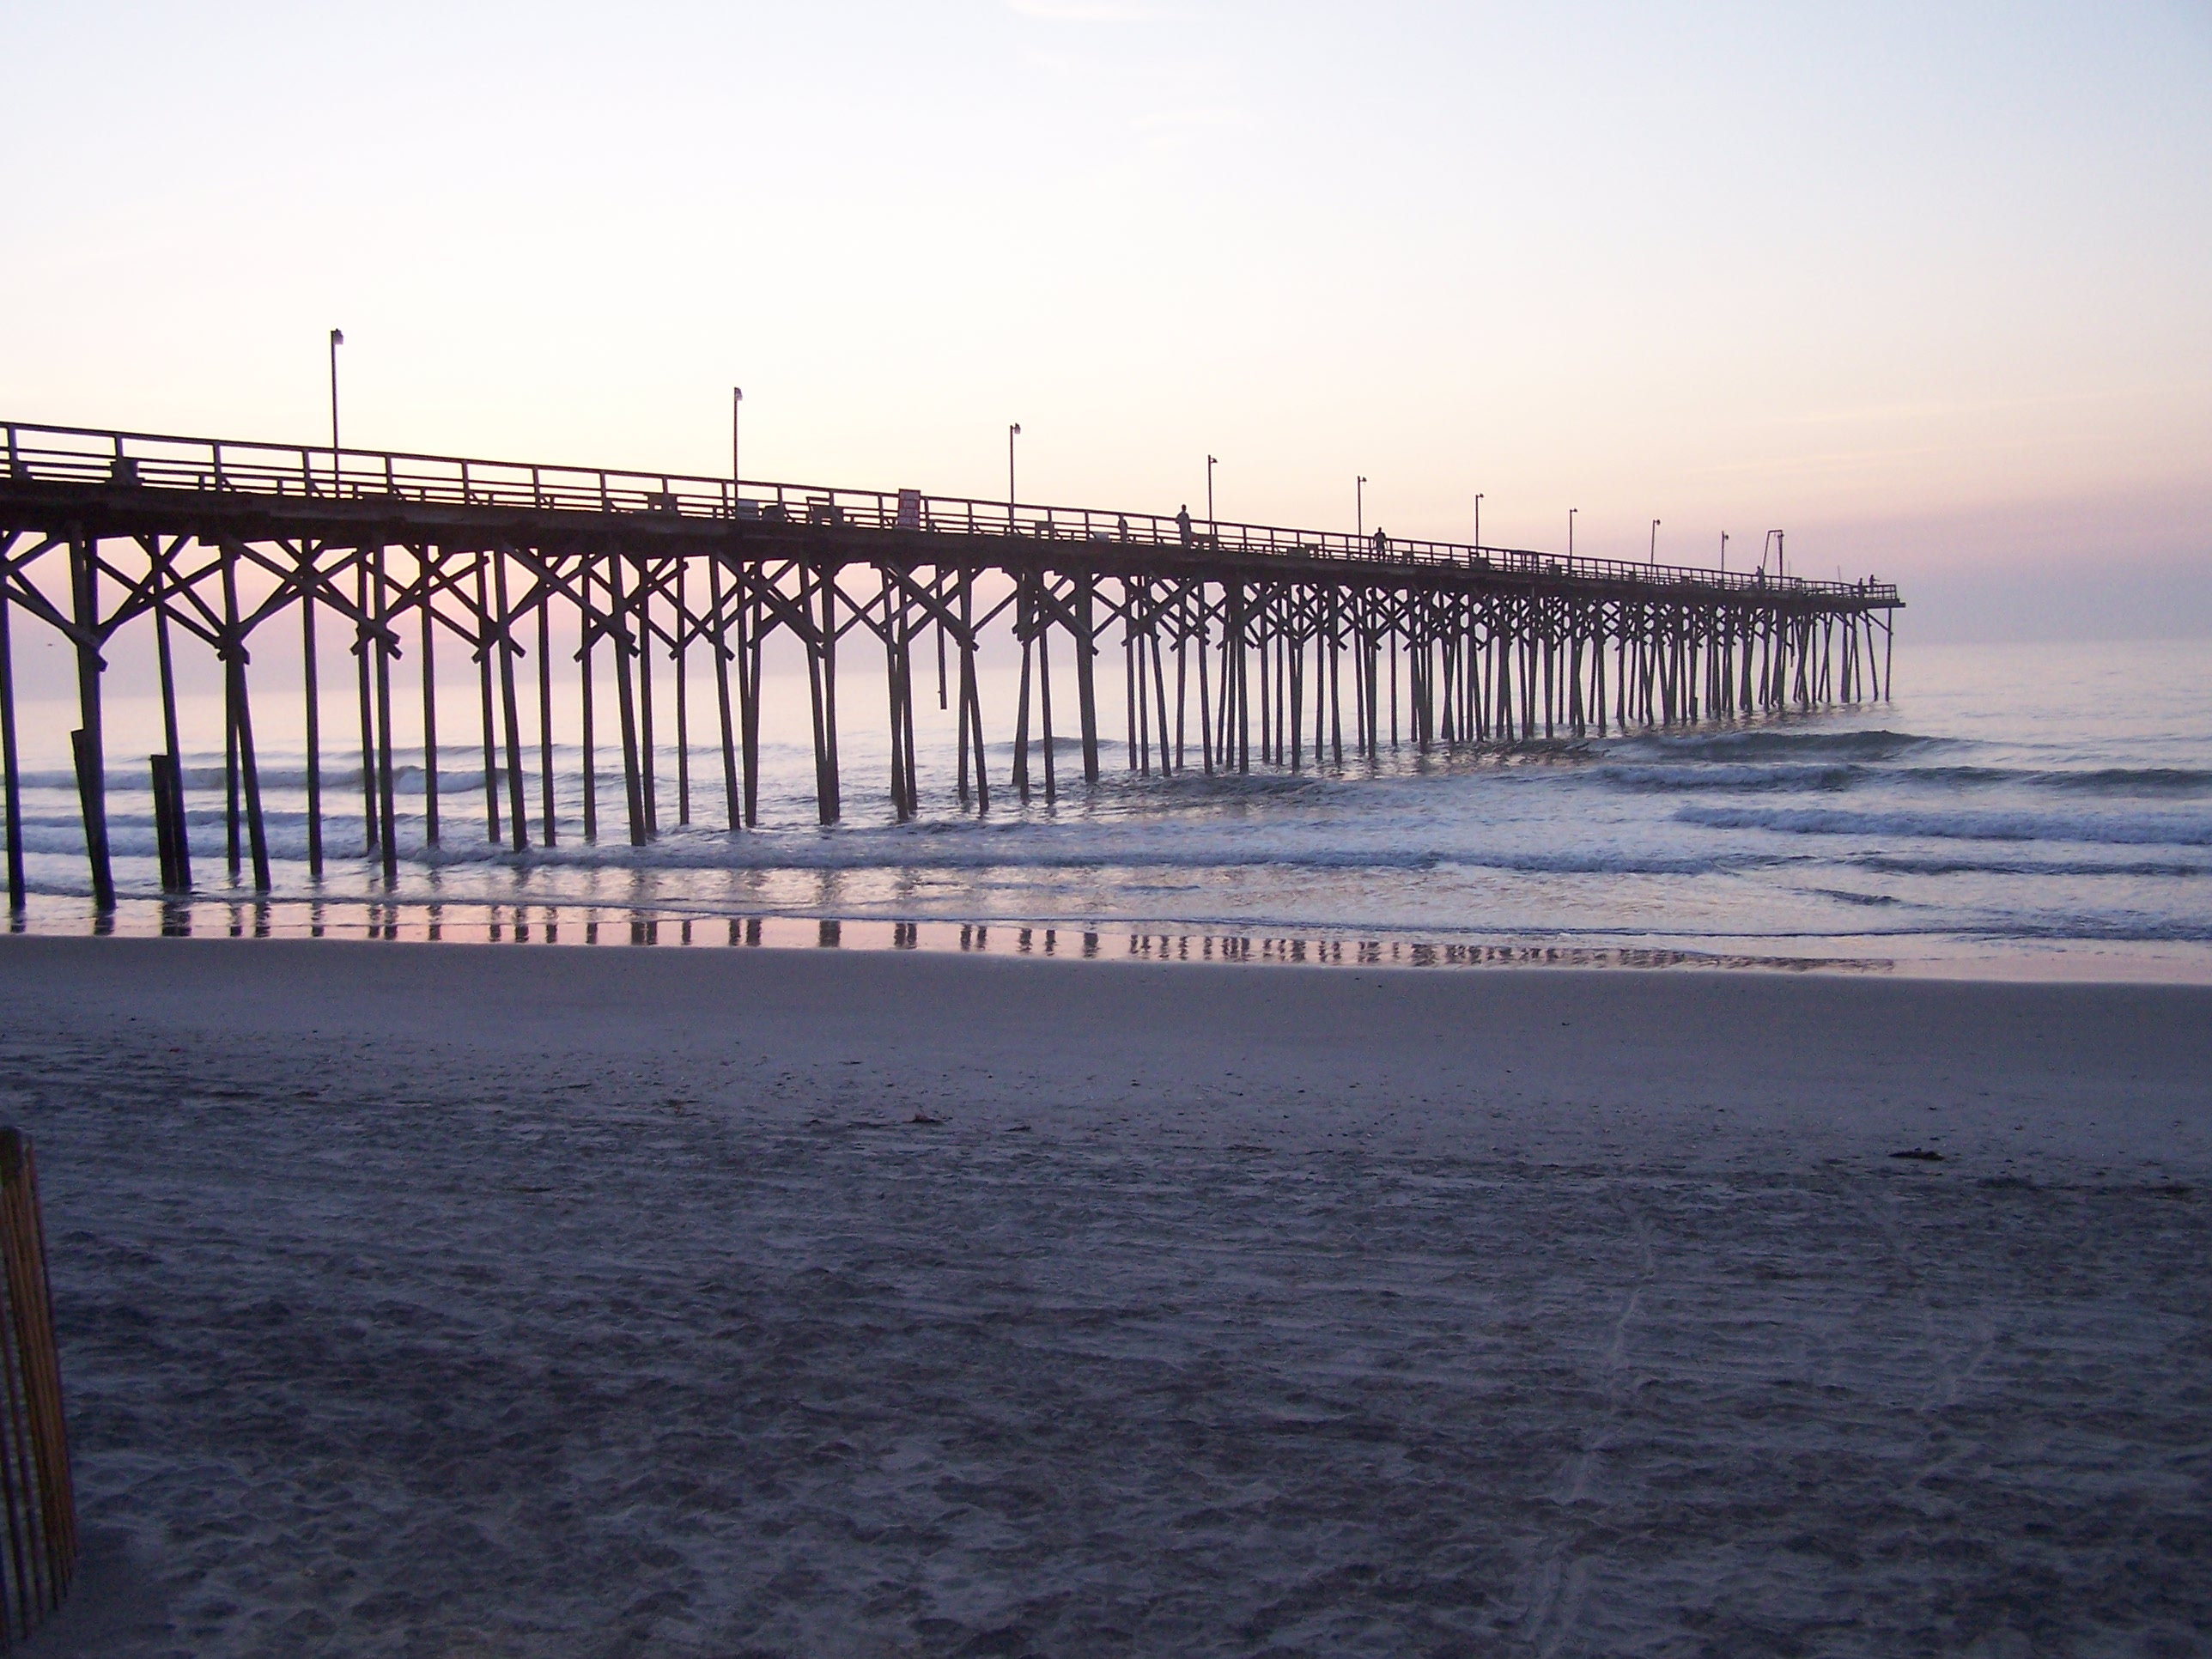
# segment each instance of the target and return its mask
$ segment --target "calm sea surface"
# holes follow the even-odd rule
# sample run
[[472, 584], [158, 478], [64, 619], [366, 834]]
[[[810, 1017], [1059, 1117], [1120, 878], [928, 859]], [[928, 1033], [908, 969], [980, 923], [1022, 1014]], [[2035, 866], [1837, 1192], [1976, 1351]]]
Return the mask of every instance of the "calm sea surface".
[[[1509, 750], [1395, 750], [1380, 762], [1225, 778], [1190, 776], [1138, 777], [1113, 744], [1103, 783], [1020, 805], [1005, 783], [1011, 750], [994, 750], [994, 806], [980, 819], [953, 799], [952, 726], [932, 708], [921, 735], [922, 821], [890, 822], [878, 680], [843, 678], [845, 824], [815, 826], [804, 728], [772, 730], [758, 832], [725, 833], [710, 685], [696, 686], [692, 795], [700, 828], [669, 827], [651, 848], [582, 840], [578, 751], [557, 750], [560, 844], [517, 856], [487, 842], [479, 756], [470, 755], [472, 685], [441, 696], [443, 847], [422, 851], [420, 748], [402, 776], [400, 879], [390, 893], [362, 857], [357, 753], [325, 750], [331, 865], [319, 886], [305, 866], [304, 748], [266, 692], [256, 691], [276, 890], [265, 907], [226, 871], [220, 752], [188, 753], [197, 901], [162, 907], [143, 762], [158, 720], [149, 699], [117, 698], [109, 712], [120, 931], [388, 933], [400, 937], [663, 939], [1045, 949], [1098, 954], [1285, 956], [1325, 959], [1801, 963], [1951, 973], [2212, 978], [2212, 645], [2168, 641], [2148, 646], [1899, 647], [1897, 701], [1795, 717]], [[58, 702], [23, 711], [33, 931], [89, 932], [94, 925], [65, 744], [74, 709]], [[602, 751], [602, 820], [619, 836], [619, 755]], [[679, 818], [676, 759], [663, 755], [660, 823]], [[1010, 731], [1003, 674], [991, 684], [990, 729]], [[803, 686], [778, 690], [779, 717], [804, 719]], [[1060, 774], [1079, 778], [1079, 756], [1062, 738]], [[211, 708], [193, 708], [187, 723], [219, 732]], [[1121, 731], [1118, 703], [1101, 715], [1103, 732]]]

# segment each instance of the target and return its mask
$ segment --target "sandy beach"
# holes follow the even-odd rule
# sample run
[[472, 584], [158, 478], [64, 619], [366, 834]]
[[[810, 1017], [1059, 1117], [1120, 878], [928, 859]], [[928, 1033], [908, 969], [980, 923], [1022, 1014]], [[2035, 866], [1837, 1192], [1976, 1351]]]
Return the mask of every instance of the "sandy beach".
[[40, 1152], [88, 1565], [78, 1601], [32, 1651], [107, 1655], [2186, 1653], [2211, 1624], [2212, 989], [1687, 972], [1404, 971], [1026, 961], [890, 952], [565, 949], [267, 941], [12, 939], [0, 944], [0, 1091]]

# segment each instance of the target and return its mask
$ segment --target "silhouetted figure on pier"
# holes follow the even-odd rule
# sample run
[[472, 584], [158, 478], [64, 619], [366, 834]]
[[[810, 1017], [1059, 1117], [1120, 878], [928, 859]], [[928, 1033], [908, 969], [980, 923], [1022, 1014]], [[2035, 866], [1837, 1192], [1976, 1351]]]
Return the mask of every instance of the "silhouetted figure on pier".
[[1375, 553], [1379, 557], [1388, 556], [1389, 549], [1389, 540], [1382, 528], [1379, 526], [1372, 537], [1372, 543]]
[[1179, 510], [1176, 517], [1182, 543], [1187, 546], [1193, 543], [1193, 521], [1186, 503]]

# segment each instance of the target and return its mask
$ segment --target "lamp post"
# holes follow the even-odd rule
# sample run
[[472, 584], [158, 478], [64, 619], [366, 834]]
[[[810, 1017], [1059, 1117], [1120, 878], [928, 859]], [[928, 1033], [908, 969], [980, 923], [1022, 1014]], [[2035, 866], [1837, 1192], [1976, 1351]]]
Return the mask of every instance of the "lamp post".
[[1650, 553], [1650, 565], [1656, 572], [1656, 532], [1662, 521], [1656, 518], [1651, 522]]
[[1010, 535], [1015, 532], [1015, 439], [1023, 431], [1018, 422], [1008, 424], [1008, 500]]
[[1356, 538], [1364, 544], [1364, 486], [1367, 480], [1363, 474], [1356, 477]]
[[1209, 540], [1218, 545], [1218, 526], [1215, 517], [1213, 477], [1217, 458], [1209, 453], [1206, 457], [1206, 490]]
[[739, 415], [743, 397], [742, 387], [733, 386], [732, 410], [732, 511], [734, 515], [738, 489], [741, 476], [739, 466]]
[[329, 331], [329, 349], [333, 491], [335, 496], [340, 489], [339, 450], [339, 406], [337, 370], [337, 349], [345, 342], [342, 330], [333, 326]]
[[1726, 567], [1726, 554], [1729, 537], [1729, 532], [1722, 532], [1721, 536], [1719, 570], [1722, 575], [1725, 577]]
[[1578, 509], [1571, 507], [1569, 512], [1568, 538], [1568, 556], [1571, 562], [1574, 556], [1575, 522]]
[[1474, 543], [1476, 550], [1480, 550], [1482, 545], [1480, 530], [1480, 508], [1485, 495], [1479, 491], [1474, 496]]

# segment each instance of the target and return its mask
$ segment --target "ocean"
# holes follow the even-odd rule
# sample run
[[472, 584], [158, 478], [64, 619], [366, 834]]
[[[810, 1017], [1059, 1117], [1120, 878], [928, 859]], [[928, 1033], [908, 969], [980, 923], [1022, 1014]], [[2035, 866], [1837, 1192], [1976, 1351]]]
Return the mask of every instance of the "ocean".
[[[694, 686], [690, 828], [674, 753], [660, 756], [658, 841], [635, 849], [622, 838], [618, 755], [600, 752], [601, 841], [583, 840], [579, 751], [556, 746], [557, 844], [517, 854], [488, 840], [480, 757], [471, 766], [472, 683], [441, 690], [441, 846], [422, 849], [421, 749], [401, 756], [398, 881], [364, 856], [358, 756], [326, 729], [345, 709], [343, 683], [325, 694], [326, 873], [315, 883], [307, 867], [304, 747], [270, 692], [256, 688], [274, 890], [263, 902], [225, 867], [222, 753], [186, 750], [195, 898], [161, 901], [146, 772], [118, 758], [155, 746], [159, 710], [149, 697], [114, 697], [108, 706], [112, 839], [121, 904], [106, 923], [94, 915], [66, 745], [73, 704], [30, 702], [21, 713], [30, 932], [192, 932], [609, 943], [799, 944], [1328, 962], [1751, 966], [2001, 976], [2212, 980], [2212, 653], [2202, 643], [1899, 646], [1894, 702], [1516, 747], [1395, 747], [1379, 759], [1203, 776], [1194, 730], [1182, 775], [1140, 775], [1109, 741], [1101, 783], [1086, 790], [1074, 742], [1057, 739], [1057, 799], [1015, 799], [1007, 745], [994, 746], [990, 811], [963, 810], [955, 793], [951, 718], [929, 708], [918, 736], [921, 817], [892, 822], [878, 678], [841, 678], [844, 823], [816, 824], [803, 684], [773, 681], [758, 830], [728, 834], [710, 685]], [[987, 685], [990, 732], [1009, 732], [1010, 678], [1001, 667]], [[525, 716], [533, 842], [539, 838], [536, 744]], [[187, 718], [186, 731], [220, 731], [212, 703]], [[1118, 738], [1122, 711], [1109, 702], [1101, 731]]]

